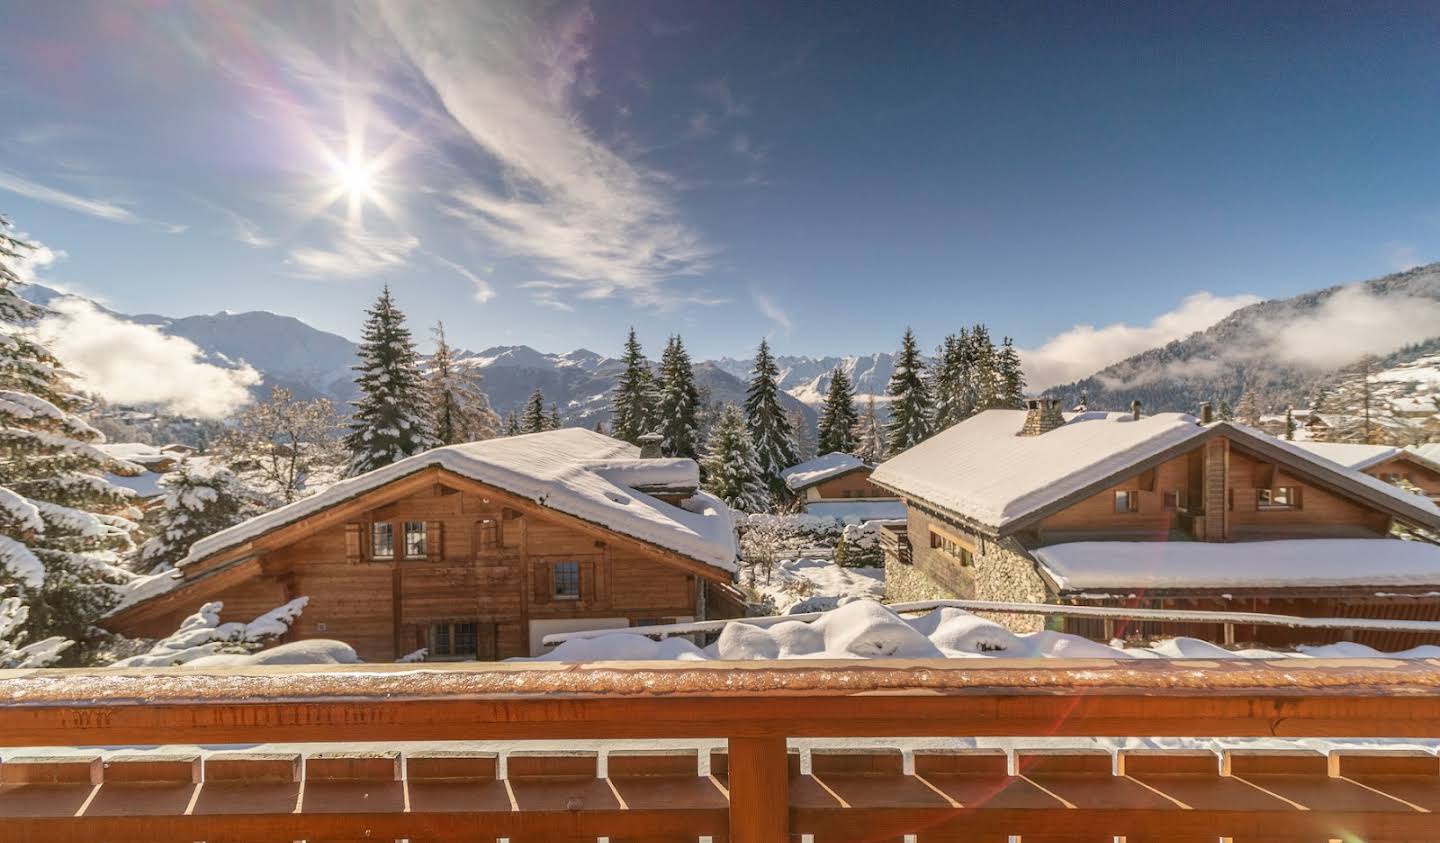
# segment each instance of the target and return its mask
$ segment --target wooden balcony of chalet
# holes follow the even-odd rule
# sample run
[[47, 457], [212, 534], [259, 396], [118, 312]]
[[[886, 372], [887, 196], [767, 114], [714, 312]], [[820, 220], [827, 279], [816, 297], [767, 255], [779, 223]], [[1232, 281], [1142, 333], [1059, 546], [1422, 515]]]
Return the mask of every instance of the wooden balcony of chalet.
[[[1415, 841], [1440, 839], [1440, 760], [1429, 750], [1144, 751], [952, 749], [944, 737], [1135, 737], [1440, 738], [1440, 662], [1415, 660], [1229, 662], [948, 660], [928, 662], [489, 664], [0, 672], [0, 841], [57, 841], [580, 841], [868, 841], [1136, 841]], [[626, 740], [623, 750], [547, 752], [526, 748], [526, 741]], [[360, 742], [397, 743], [388, 751], [354, 751]], [[141, 751], [135, 748], [200, 745], [204, 751]], [[476, 741], [503, 742], [500, 752], [476, 750]], [[880, 747], [856, 748], [856, 738], [880, 739]], [[808, 739], [802, 755], [786, 739]], [[907, 738], [909, 751], [883, 746]]]

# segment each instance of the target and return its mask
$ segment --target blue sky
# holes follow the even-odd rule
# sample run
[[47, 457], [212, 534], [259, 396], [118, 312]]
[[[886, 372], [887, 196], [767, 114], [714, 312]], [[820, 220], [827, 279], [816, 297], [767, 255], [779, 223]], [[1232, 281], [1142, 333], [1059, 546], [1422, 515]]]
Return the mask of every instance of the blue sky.
[[1440, 18], [1434, 4], [1173, 4], [643, 2], [394, 4], [114, 2], [0, 3], [0, 211], [59, 254], [40, 276], [101, 297], [120, 311], [174, 314], [267, 308], [354, 337], [366, 305], [388, 281], [420, 334], [438, 318], [465, 347], [521, 342], [556, 352], [581, 345], [612, 354], [632, 322], [653, 351], [675, 330], [699, 356], [746, 355], [767, 334], [781, 353], [830, 354], [891, 350], [908, 323], [926, 345], [975, 320], [1014, 337], [1049, 381], [1207, 325], [1238, 304], [1386, 273], [1440, 257]]

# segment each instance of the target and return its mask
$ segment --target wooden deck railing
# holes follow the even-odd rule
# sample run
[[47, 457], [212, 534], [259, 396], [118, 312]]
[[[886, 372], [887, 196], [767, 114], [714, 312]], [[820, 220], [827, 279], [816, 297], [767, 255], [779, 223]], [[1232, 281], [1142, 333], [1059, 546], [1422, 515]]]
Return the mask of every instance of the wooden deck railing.
[[[1112, 662], [952, 661], [937, 662], [634, 663], [408, 666], [0, 672], [0, 802], [0, 841], [491, 841], [698, 841], [879, 841], [1042, 840], [1213, 841], [1440, 840], [1440, 761], [1429, 751], [1180, 751], [1018, 750], [1012, 759], [996, 750], [857, 749], [843, 739], [995, 736], [1440, 738], [1440, 661]], [[721, 749], [627, 749], [607, 753], [526, 751], [524, 741], [706, 739]], [[301, 746], [265, 753], [218, 744], [503, 741], [499, 754], [469, 747], [375, 752]], [[207, 751], [44, 754], [39, 748], [202, 745]], [[786, 738], [813, 738], [806, 767]]]

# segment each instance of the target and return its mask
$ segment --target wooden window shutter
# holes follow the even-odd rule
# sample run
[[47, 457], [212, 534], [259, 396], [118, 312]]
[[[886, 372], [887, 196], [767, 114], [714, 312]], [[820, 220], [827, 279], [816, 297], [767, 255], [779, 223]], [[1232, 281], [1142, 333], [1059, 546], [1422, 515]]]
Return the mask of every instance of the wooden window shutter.
[[443, 533], [444, 521], [426, 521], [426, 551], [427, 559], [431, 561], [440, 561], [443, 557], [443, 544], [444, 538]]
[[348, 563], [357, 564], [362, 560], [362, 526], [358, 521], [345, 524], [345, 537], [346, 559]]
[[534, 602], [538, 604], [548, 603], [552, 595], [551, 566], [544, 562], [537, 562], [532, 565], [534, 585]]

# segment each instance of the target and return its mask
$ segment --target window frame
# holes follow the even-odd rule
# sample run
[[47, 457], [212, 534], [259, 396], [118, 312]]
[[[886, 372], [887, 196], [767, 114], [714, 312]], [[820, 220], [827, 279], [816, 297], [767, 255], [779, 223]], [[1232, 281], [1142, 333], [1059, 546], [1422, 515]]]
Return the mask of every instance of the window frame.
[[932, 527], [929, 531], [931, 549], [936, 550], [959, 563], [961, 567], [974, 567], [974, 552], [958, 539]]
[[[453, 620], [427, 623], [427, 661], [478, 661], [479, 623], [474, 620]], [[459, 650], [465, 627], [469, 627], [470, 648], [467, 653]], [[443, 651], [438, 645], [443, 633], [446, 644]]]
[[[379, 521], [371, 523], [369, 557], [375, 560], [391, 561], [395, 559], [396, 550], [394, 524], [387, 521]], [[382, 530], [386, 538], [385, 543], [388, 547], [388, 552], [380, 553]]]
[[[1115, 514], [1135, 514], [1139, 512], [1139, 490], [1115, 490], [1113, 494], [1113, 510]], [[1123, 497], [1126, 502], [1126, 508], [1121, 508], [1120, 503]]]
[[[582, 579], [582, 569], [580, 561], [559, 561], [551, 564], [551, 578], [550, 599], [560, 601], [578, 601], [582, 599], [583, 586]], [[573, 593], [561, 591], [562, 583], [573, 583]], [[562, 577], [562, 567], [566, 568]]]
[[[404, 560], [422, 560], [428, 558], [428, 543], [429, 539], [427, 522], [406, 520], [402, 522], [401, 536], [403, 546]], [[412, 553], [412, 533], [418, 533], [419, 539], [419, 553]], [[412, 527], [418, 527], [418, 530], [412, 531]]]
[[[1256, 507], [1258, 511], [1298, 511], [1302, 508], [1300, 486], [1278, 486], [1276, 487], [1256, 490]], [[1278, 497], [1283, 497], [1283, 502], [1277, 502]]]

